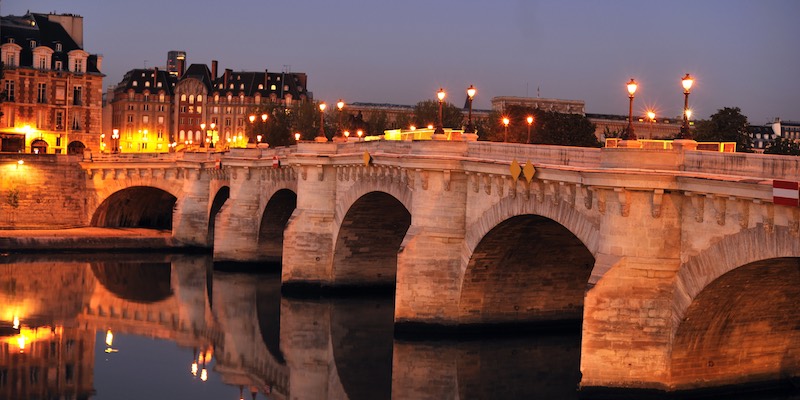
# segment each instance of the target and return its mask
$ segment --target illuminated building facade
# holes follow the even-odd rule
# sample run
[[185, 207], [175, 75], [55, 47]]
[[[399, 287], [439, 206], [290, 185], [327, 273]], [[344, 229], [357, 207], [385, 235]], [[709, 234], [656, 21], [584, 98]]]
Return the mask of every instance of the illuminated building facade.
[[0, 151], [41, 153], [82, 154], [85, 148], [100, 149], [101, 142], [102, 98], [102, 81], [104, 76], [101, 72], [102, 57], [90, 54], [83, 50], [83, 17], [70, 14], [45, 14], [29, 13], [23, 16], [3, 16], [0, 21], [0, 51], [2, 55], [3, 68], [2, 89], [5, 94], [0, 121]]
[[115, 89], [110, 105], [112, 109], [111, 132], [106, 132], [107, 148], [124, 152], [160, 152], [217, 148], [246, 147], [248, 116], [260, 107], [267, 104], [291, 105], [293, 101], [307, 101], [311, 96], [307, 89], [307, 77], [305, 73], [247, 71], [235, 72], [227, 68], [222, 74], [218, 74], [217, 61], [212, 61], [211, 68], [204, 64], [193, 64], [185, 67], [185, 58], [176, 58], [175, 74], [157, 69], [136, 69], [129, 71]]

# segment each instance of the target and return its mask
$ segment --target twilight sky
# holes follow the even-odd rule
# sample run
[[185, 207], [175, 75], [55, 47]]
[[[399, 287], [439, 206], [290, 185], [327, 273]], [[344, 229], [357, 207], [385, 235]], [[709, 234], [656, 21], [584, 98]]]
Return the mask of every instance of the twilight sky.
[[800, 122], [800, 1], [794, 0], [623, 0], [606, 1], [552, 0], [469, 0], [337, 1], [303, 0], [277, 2], [260, 0], [192, 1], [140, 0], [1, 0], [1, 15], [23, 15], [26, 11], [68, 13], [84, 16], [84, 50], [104, 56], [105, 87], [119, 82], [127, 70], [144, 67], [164, 67], [168, 50], [186, 50], [188, 63], [206, 63], [218, 60], [220, 69], [306, 72], [314, 98], [332, 103], [341, 97], [347, 102], [374, 102], [412, 105], [421, 100], [434, 99], [439, 86], [448, 91], [448, 100], [462, 107], [470, 83], [478, 89], [474, 107], [488, 109], [493, 96], [537, 96], [549, 98], [584, 100], [589, 113], [627, 114], [628, 102], [625, 84], [632, 77], [639, 83], [633, 110], [643, 116], [646, 108], [654, 108], [659, 116], [679, 117], [684, 103], [680, 79], [686, 72], [697, 78], [690, 97], [690, 107], [698, 118], [706, 118], [722, 107], [740, 107], [752, 124], [763, 124], [775, 117]]

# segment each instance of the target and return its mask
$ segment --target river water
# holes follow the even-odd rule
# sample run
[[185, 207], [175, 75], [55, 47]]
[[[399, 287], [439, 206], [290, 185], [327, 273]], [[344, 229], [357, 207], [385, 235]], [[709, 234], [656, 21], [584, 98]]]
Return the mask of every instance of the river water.
[[279, 272], [267, 267], [215, 267], [209, 255], [118, 253], [63, 254], [0, 254], [0, 399], [487, 399], [578, 399], [579, 395], [580, 329], [576, 328], [537, 333], [497, 335], [445, 340], [438, 338], [397, 339], [393, 333], [393, 299], [392, 294], [333, 298], [314, 297], [288, 298], [281, 295]]

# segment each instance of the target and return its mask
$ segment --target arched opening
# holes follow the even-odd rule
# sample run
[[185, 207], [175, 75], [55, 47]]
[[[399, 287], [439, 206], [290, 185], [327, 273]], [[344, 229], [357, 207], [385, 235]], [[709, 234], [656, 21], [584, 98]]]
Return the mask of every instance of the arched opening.
[[99, 282], [109, 291], [121, 299], [137, 303], [153, 303], [167, 299], [172, 295], [171, 280], [171, 263], [102, 262], [92, 264], [92, 271]]
[[137, 186], [121, 190], [111, 195], [98, 207], [93, 216], [91, 225], [101, 227], [125, 227], [146, 228], [166, 230], [171, 230], [173, 209], [177, 201], [176, 197], [160, 189], [149, 187]]
[[463, 282], [460, 304], [460, 311], [464, 324], [528, 323], [578, 321], [582, 318], [584, 293], [594, 262], [594, 257], [584, 244], [566, 228], [553, 220], [535, 215], [522, 215], [510, 218], [500, 223], [485, 235], [476, 247], [468, 263]]
[[31, 144], [31, 153], [36, 154], [46, 154], [48, 146], [47, 142], [41, 139], [36, 139], [38, 140], [34, 140]]
[[258, 238], [259, 248], [262, 249], [268, 260], [277, 262], [282, 259], [283, 241], [283, 234], [289, 219], [297, 206], [297, 196], [293, 191], [286, 189], [281, 189], [274, 194], [270, 199], [265, 208], [261, 221]]
[[230, 196], [230, 188], [227, 186], [222, 186], [217, 192], [213, 200], [209, 214], [208, 237], [208, 242], [213, 248], [214, 241], [215, 223], [216, 217], [219, 212], [224, 204]]
[[697, 295], [689, 306], [675, 336], [672, 348], [671, 365], [671, 374], [675, 388], [684, 389], [745, 383], [780, 381], [800, 377], [800, 291], [800, 258], [777, 258], [747, 264], [724, 274], [709, 284]]
[[411, 214], [399, 200], [384, 192], [370, 192], [356, 200], [343, 218], [336, 241], [333, 265], [334, 285], [339, 286], [357, 285], [362, 286], [376, 286], [389, 285], [394, 288], [397, 266], [397, 254], [411, 222]]
[[69, 143], [67, 147], [67, 154], [74, 155], [81, 155], [83, 154], [86, 147], [82, 142], [78, 141], [74, 141], [70, 143]]

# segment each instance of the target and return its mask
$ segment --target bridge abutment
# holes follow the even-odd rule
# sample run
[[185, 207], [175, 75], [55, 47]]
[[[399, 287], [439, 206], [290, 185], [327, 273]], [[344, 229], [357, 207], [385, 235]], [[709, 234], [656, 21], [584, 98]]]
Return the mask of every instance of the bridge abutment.
[[186, 171], [187, 178], [184, 183], [184, 196], [176, 205], [173, 215], [173, 221], [172, 232], [175, 239], [185, 244], [202, 247], [210, 246], [208, 239], [208, 217], [210, 205], [209, 198], [209, 176], [197, 168], [196, 170]]
[[259, 252], [258, 243], [258, 234], [260, 217], [258, 214], [260, 201], [262, 196], [260, 183], [251, 174], [250, 168], [235, 166], [230, 166], [230, 196], [218, 214], [215, 226], [214, 245], [214, 259], [218, 261], [230, 261], [245, 262], [256, 261], [262, 258]]

